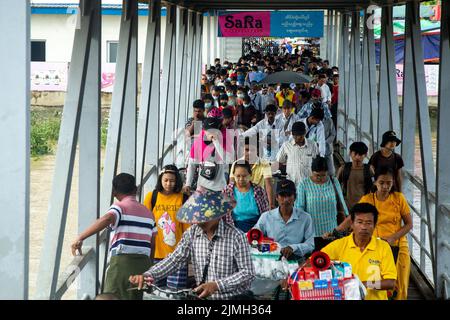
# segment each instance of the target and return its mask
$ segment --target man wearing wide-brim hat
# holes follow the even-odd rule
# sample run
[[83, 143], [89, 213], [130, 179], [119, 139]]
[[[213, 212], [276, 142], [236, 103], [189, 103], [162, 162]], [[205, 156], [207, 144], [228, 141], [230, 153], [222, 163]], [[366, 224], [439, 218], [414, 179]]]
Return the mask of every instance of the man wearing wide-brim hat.
[[401, 142], [394, 131], [387, 131], [382, 135], [381, 149], [373, 154], [369, 161], [373, 171], [377, 173], [377, 169], [383, 167], [387, 167], [391, 168], [394, 172], [395, 176], [394, 183], [394, 191], [401, 192], [402, 188], [402, 174], [401, 170], [404, 165], [404, 162], [400, 154], [395, 153], [395, 149]]
[[250, 285], [256, 275], [251, 259], [250, 248], [245, 234], [226, 222], [221, 218], [230, 213], [233, 207], [230, 199], [225, 198], [221, 192], [204, 191], [202, 192], [196, 191], [177, 212], [177, 218], [180, 222], [194, 224], [183, 235], [174, 252], [143, 274], [130, 277], [130, 282], [138, 285], [141, 289], [145, 281], [147, 285], [166, 277], [183, 266], [190, 260], [193, 266], [197, 287], [193, 290], [198, 293], [200, 298], [223, 299], [242, 299], [249, 296]]

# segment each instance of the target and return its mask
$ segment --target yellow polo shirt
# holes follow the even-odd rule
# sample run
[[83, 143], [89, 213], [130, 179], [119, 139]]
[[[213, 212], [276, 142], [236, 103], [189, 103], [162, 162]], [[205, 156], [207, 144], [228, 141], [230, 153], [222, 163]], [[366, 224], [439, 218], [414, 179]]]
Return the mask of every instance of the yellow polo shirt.
[[[397, 276], [397, 272], [391, 248], [387, 242], [373, 236], [370, 242], [362, 253], [360, 249], [354, 242], [352, 233], [351, 235], [334, 241], [321, 250], [329, 255], [330, 259], [349, 263], [352, 267], [353, 274], [356, 274], [362, 282], [367, 281], [372, 281], [391, 279], [396, 280]], [[377, 290], [368, 288], [367, 293], [366, 300], [387, 300], [387, 290]]]
[[[263, 188], [265, 188], [265, 179], [268, 178], [272, 178], [272, 171], [270, 163], [258, 158], [255, 164], [252, 165], [252, 172], [251, 179], [252, 183], [259, 186]], [[235, 164], [240, 160], [244, 160], [244, 158], [241, 158], [233, 163], [231, 168], [230, 171], [230, 179], [235, 177], [234, 176], [233, 172]]]

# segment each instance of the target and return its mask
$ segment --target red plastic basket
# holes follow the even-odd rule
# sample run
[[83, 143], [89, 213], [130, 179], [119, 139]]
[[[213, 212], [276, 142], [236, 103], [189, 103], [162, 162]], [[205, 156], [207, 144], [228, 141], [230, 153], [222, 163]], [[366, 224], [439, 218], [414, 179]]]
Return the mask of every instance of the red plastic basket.
[[[299, 285], [298, 276], [299, 268], [295, 274], [288, 279], [289, 288], [292, 296], [292, 300], [345, 300], [344, 281], [338, 281], [338, 287], [331, 287], [331, 283], [332, 282], [328, 281], [328, 288], [318, 289], [316, 288], [308, 290], [302, 290]], [[340, 290], [340, 296], [338, 297], [335, 296], [335, 290]]]

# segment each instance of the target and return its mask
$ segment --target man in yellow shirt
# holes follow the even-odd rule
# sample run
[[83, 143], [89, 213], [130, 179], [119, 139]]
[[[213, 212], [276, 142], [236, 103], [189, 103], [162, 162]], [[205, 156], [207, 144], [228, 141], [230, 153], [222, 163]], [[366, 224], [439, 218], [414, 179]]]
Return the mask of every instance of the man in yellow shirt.
[[288, 101], [293, 102], [294, 96], [295, 95], [294, 91], [290, 90], [290, 88], [288, 84], [282, 84], [280, 90], [281, 88], [280, 92], [277, 93], [275, 97], [278, 103], [278, 107], [281, 109], [285, 100], [290, 100]]
[[367, 289], [366, 300], [387, 300], [387, 290], [393, 289], [397, 276], [397, 272], [392, 252], [389, 245], [386, 241], [376, 237], [373, 234], [378, 218], [378, 211], [374, 206], [368, 203], [358, 203], [351, 209], [351, 219], [353, 232], [348, 236], [338, 240], [334, 241], [321, 250], [329, 255], [331, 260], [337, 260], [351, 264], [353, 273], [358, 276]]

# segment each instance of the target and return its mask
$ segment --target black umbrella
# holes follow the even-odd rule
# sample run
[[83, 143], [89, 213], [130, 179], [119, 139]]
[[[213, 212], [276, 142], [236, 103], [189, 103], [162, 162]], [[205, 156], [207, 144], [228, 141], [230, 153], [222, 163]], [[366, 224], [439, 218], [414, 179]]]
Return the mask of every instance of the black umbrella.
[[288, 84], [294, 83], [295, 84], [308, 83], [312, 81], [312, 78], [306, 75], [300, 73], [289, 71], [280, 71], [282, 72], [277, 72], [269, 75], [259, 82], [259, 83], [264, 84], [273, 84], [277, 83]]

